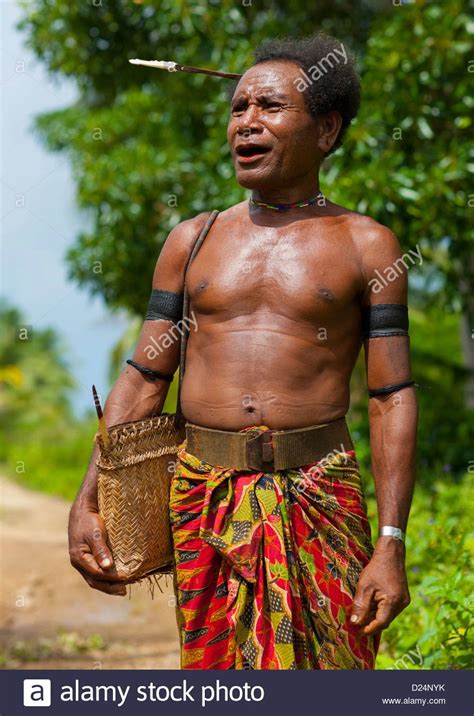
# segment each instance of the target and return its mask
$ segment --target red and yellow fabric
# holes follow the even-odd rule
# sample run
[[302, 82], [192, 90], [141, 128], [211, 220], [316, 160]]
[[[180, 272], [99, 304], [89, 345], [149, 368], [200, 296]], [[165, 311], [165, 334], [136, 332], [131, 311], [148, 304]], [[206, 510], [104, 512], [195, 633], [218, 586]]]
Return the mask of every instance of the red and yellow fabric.
[[[171, 488], [170, 512], [175, 556], [174, 586], [177, 603], [176, 613], [180, 637], [181, 669], [373, 669], [379, 638], [364, 636], [350, 621], [350, 610], [360, 572], [369, 560], [373, 549], [355, 452], [332, 453], [321, 461], [297, 468], [269, 473], [212, 466], [187, 452], [185, 440], [179, 447], [177, 465]], [[268, 430], [268, 426], [252, 426], [243, 430]]]

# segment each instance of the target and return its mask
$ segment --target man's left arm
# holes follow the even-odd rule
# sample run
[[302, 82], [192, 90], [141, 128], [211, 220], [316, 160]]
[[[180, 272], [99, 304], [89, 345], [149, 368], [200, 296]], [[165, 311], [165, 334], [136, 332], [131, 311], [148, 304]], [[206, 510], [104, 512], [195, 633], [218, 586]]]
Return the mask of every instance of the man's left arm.
[[[369, 392], [369, 415], [372, 467], [376, 490], [379, 529], [387, 525], [406, 531], [415, 480], [416, 440], [418, 409], [414, 385], [405, 385], [412, 380], [409, 350], [407, 298], [407, 267], [410, 263], [408, 254], [402, 256], [399, 244], [393, 233], [384, 227], [379, 225], [365, 247], [362, 258], [366, 287], [362, 303], [365, 359]], [[386, 628], [395, 617], [408, 605], [410, 600], [405, 570], [405, 547], [403, 542], [392, 536], [380, 536], [377, 541], [372, 558], [360, 576], [352, 610], [351, 620], [359, 625], [364, 634], [374, 634]]]

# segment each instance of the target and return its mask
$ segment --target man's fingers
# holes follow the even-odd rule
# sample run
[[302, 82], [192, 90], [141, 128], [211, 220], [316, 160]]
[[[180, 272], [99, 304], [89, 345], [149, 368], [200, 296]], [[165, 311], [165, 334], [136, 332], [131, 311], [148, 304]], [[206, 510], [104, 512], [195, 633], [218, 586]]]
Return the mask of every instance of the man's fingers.
[[350, 620], [352, 624], [361, 625], [365, 624], [370, 620], [371, 614], [373, 611], [373, 606], [372, 599], [374, 590], [371, 588], [358, 588], [353, 602]]
[[380, 603], [375, 616], [361, 631], [366, 635], [373, 635], [387, 628], [396, 615], [397, 611], [393, 606], [386, 603]]
[[113, 557], [106, 543], [104, 535], [98, 527], [89, 542], [90, 547], [96, 561], [102, 569], [111, 569], [113, 566]]
[[70, 550], [70, 559], [71, 563], [77, 570], [81, 572], [85, 571], [90, 574], [96, 576], [102, 575], [103, 573], [100, 567], [93, 556], [90, 552], [84, 552], [82, 548], [80, 550]]
[[85, 574], [84, 573], [84, 577], [90, 587], [111, 595], [121, 596], [125, 596], [127, 593], [125, 584], [106, 582], [108, 581], [98, 580], [93, 578]]
[[88, 584], [93, 588], [109, 594], [126, 595], [126, 588], [123, 582], [123, 577], [119, 576], [110, 550], [107, 544], [107, 532], [101, 516], [92, 508], [85, 508], [73, 514], [69, 524], [69, 554], [71, 563], [79, 572]]
[[115, 570], [110, 570], [105, 571], [101, 569], [93, 555], [87, 552], [83, 552], [78, 556], [73, 563], [75, 567], [79, 570], [81, 574], [86, 575], [95, 579], [103, 581], [116, 582], [122, 582], [121, 578], [118, 576]]

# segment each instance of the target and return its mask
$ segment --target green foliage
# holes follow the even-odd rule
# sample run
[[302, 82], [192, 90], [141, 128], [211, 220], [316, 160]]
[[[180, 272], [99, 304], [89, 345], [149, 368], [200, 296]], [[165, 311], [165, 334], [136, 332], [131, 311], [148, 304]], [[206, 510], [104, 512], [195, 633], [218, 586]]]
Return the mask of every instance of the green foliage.
[[[420, 412], [417, 457], [421, 469], [420, 479], [427, 477], [431, 483], [432, 474], [441, 474], [452, 473], [459, 475], [465, 472], [472, 445], [472, 425], [474, 418], [473, 412], [466, 407], [464, 387], [469, 372], [463, 365], [463, 359], [461, 351], [459, 317], [439, 310], [426, 309], [422, 312], [413, 308], [410, 313], [412, 344], [412, 366], [413, 374], [420, 387], [417, 392]], [[424, 468], [432, 469], [431, 478]]]
[[[416, 491], [412, 508], [407, 539], [407, 572], [412, 600], [409, 606], [384, 633], [377, 668], [382, 669], [462, 669], [473, 668], [474, 580], [472, 573], [474, 538], [471, 519], [465, 506], [474, 502], [473, 474], [466, 474], [463, 480], [456, 485], [447, 473], [444, 480], [434, 480], [430, 472], [431, 484]], [[375, 513], [375, 503], [372, 498], [369, 502], [371, 512]], [[428, 485], [428, 479], [422, 479], [423, 484]], [[422, 656], [422, 664], [418, 656], [419, 652]]]
[[91, 418], [80, 421], [73, 419], [62, 421], [58, 415], [54, 422], [31, 433], [20, 429], [12, 435], [5, 447], [2, 457], [7, 474], [29, 488], [60, 496], [72, 501], [76, 495], [85, 473], [94, 444], [94, 436], [97, 430], [97, 417], [91, 415]]
[[168, 231], [180, 220], [212, 207], [224, 208], [242, 199], [245, 194], [235, 181], [225, 138], [227, 118], [226, 81], [197, 75], [173, 75], [128, 64], [128, 57], [160, 58], [243, 71], [251, 64], [253, 48], [261, 39], [282, 34], [307, 34], [321, 27], [363, 54], [363, 107], [341, 150], [328, 160], [324, 188], [330, 198], [368, 213], [398, 233], [404, 247], [420, 245], [432, 284], [433, 299], [447, 298], [452, 306], [466, 306], [473, 291], [472, 236], [468, 231], [468, 172], [472, 154], [468, 140], [473, 102], [468, 85], [474, 68], [469, 53], [474, 27], [467, 14], [474, 0], [453, 0], [448, 8], [439, 0], [395, 7], [390, 3], [319, 2], [314, 6], [295, 0], [290, 9], [237, 5], [232, 0], [187, 2], [172, 0], [154, 0], [146, 5], [117, 0], [93, 4], [68, 5], [60, 1], [28, 0], [20, 27], [26, 32], [28, 44], [53, 73], [75, 77], [82, 96], [74, 106], [40, 116], [36, 126], [50, 148], [69, 151], [77, 180], [79, 205], [90, 211], [93, 228], [80, 236], [68, 255], [70, 276], [93, 292], [102, 294], [110, 307], [124, 306], [140, 317], [146, 304], [153, 265]]
[[52, 329], [39, 329], [26, 326], [24, 318], [19, 310], [2, 301], [0, 305], [0, 424], [3, 437], [0, 450], [0, 459], [8, 475], [35, 489], [73, 499], [83, 478], [88, 457], [92, 451], [94, 434], [97, 428], [97, 419], [94, 415], [83, 421], [75, 420], [71, 407], [71, 392], [75, 385], [70, 369], [64, 358], [65, 349], [57, 333]]
[[32, 662], [44, 661], [50, 659], [62, 659], [66, 660], [78, 655], [89, 655], [96, 658], [102, 655], [108, 648], [102, 636], [96, 632], [86, 636], [60, 628], [54, 638], [40, 638], [32, 640], [18, 640], [0, 650], [0, 668], [16, 669]]
[[78, 204], [90, 213], [92, 229], [80, 235], [68, 254], [70, 277], [95, 294], [102, 294], [110, 308], [121, 306], [142, 317], [149, 295], [149, 288], [156, 259], [170, 229], [181, 220], [215, 207], [222, 209], [242, 199], [245, 193], [235, 182], [226, 139], [228, 81], [200, 75], [171, 74], [128, 64], [129, 57], [170, 59], [189, 64], [243, 71], [251, 64], [253, 48], [262, 39], [280, 34], [308, 34], [320, 28], [331, 32], [355, 50], [364, 46], [372, 17], [392, 5], [387, 1], [376, 3], [322, 0], [316, 4], [295, 0], [289, 10], [283, 7], [263, 9], [260, 4], [240, 5], [231, 0], [194, 1], [154, 0], [144, 5], [123, 0], [104, 0], [99, 4], [67, 4], [58, 0], [29, 0], [23, 4], [24, 18], [20, 25], [27, 36], [27, 43], [52, 73], [75, 77], [82, 96], [74, 106], [40, 116], [36, 127], [50, 149], [69, 151], [78, 188]]
[[22, 433], [27, 435], [59, 420], [66, 424], [71, 415], [69, 394], [74, 385], [74, 381], [63, 356], [64, 349], [56, 332], [51, 329], [34, 329], [26, 325], [21, 312], [2, 301], [0, 305], [0, 423], [5, 439], [0, 455], [1, 459], [4, 455], [4, 451], [13, 437]]
[[474, 9], [473, 0], [453, 0], [448, 4], [437, 1], [411, 3], [374, 22], [368, 42], [362, 78], [363, 98], [360, 114], [342, 149], [335, 158], [327, 177], [332, 194], [388, 226], [398, 235], [405, 250], [418, 244], [423, 252], [425, 288], [443, 309], [446, 301], [452, 308], [461, 306], [474, 314], [474, 307], [468, 302], [474, 293], [474, 237], [468, 226], [472, 203], [468, 179], [474, 156], [469, 137], [472, 132], [472, 110], [474, 103], [471, 88], [474, 69], [471, 51], [474, 27], [469, 11]]

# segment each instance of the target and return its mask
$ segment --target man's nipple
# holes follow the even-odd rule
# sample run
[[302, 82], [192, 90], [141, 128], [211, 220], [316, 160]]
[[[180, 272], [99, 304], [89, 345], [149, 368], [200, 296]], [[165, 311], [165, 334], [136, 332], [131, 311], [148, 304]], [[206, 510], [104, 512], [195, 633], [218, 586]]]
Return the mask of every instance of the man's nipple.
[[203, 279], [198, 282], [198, 283], [196, 287], [196, 293], [198, 294], [205, 290], [209, 284], [209, 283], [208, 279]]

